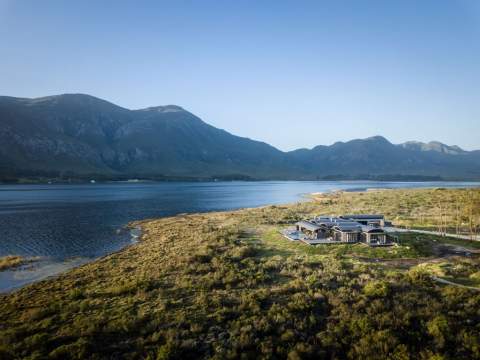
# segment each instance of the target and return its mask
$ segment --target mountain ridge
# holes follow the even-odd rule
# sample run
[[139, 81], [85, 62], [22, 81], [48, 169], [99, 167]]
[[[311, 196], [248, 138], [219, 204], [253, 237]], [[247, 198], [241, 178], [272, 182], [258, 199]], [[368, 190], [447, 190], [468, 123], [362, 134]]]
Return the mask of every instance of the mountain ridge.
[[451, 146], [434, 141], [427, 143], [412, 141], [401, 144], [393, 144], [381, 135], [326, 145], [318, 145], [311, 149], [300, 149], [284, 152], [266, 143], [235, 135], [210, 125], [192, 113], [177, 105], [154, 106], [141, 109], [131, 110], [88, 94], [63, 94], [30, 99], [0, 96], [0, 177], [33, 176], [50, 173], [59, 176], [82, 177], [92, 175], [101, 175], [108, 178], [135, 176], [144, 177], [166, 177], [279, 179], [306, 180], [336, 177], [340, 178], [425, 177], [448, 179], [480, 179], [480, 151], [466, 151], [455, 145]]

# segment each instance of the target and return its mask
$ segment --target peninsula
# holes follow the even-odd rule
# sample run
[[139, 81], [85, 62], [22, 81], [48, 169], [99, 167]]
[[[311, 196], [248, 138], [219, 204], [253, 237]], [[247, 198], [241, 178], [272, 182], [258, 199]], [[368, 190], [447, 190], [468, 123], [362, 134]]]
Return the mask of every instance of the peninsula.
[[140, 358], [155, 359], [178, 358], [348, 358], [353, 359], [480, 358], [480, 330], [478, 321], [480, 304], [480, 242], [425, 233], [398, 232], [398, 243], [387, 247], [373, 247], [360, 242], [315, 246], [285, 239], [280, 232], [303, 219], [343, 214], [382, 213], [398, 227], [442, 233], [453, 233], [465, 238], [479, 231], [480, 189], [440, 189], [392, 190], [315, 194], [310, 201], [282, 206], [272, 206], [234, 211], [185, 215], [137, 222], [131, 225], [143, 228], [142, 241], [118, 252], [70, 271], [58, 277], [33, 284], [12, 293], [0, 295], [0, 358], [5, 359], [28, 358], [78, 359], [83, 358]]

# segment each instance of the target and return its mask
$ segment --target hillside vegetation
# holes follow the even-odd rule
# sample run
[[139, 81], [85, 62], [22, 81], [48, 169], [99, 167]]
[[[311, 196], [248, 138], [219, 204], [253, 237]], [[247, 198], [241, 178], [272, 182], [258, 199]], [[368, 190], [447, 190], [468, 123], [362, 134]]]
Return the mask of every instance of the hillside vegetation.
[[466, 235], [480, 233], [480, 191], [476, 189], [455, 189], [435, 188], [433, 189], [415, 189], [388, 191], [374, 190], [366, 192], [344, 192], [325, 196], [317, 195], [313, 198], [323, 206], [317, 211], [322, 211], [328, 214], [362, 213], [383, 213], [387, 219], [393, 221], [395, 225], [400, 226]]
[[[437, 283], [432, 276], [476, 286], [480, 283], [480, 260], [475, 250], [480, 243], [455, 239], [455, 247], [472, 249], [470, 256], [460, 256], [444, 252], [450, 242], [448, 238], [408, 234], [400, 237], [400, 246], [385, 248], [370, 248], [362, 244], [313, 247], [284, 239], [277, 231], [299, 219], [313, 215], [346, 212], [384, 212], [388, 217], [405, 225], [434, 226], [437, 202], [468, 209], [470, 200], [480, 198], [480, 190], [399, 190], [336, 194], [317, 196], [315, 200], [286, 206], [273, 206], [229, 212], [187, 215], [139, 222], [144, 231], [141, 242], [119, 252], [73, 270], [55, 279], [40, 282], [0, 297], [0, 358], [104, 359], [121, 358], [139, 359], [258, 358], [443, 359], [480, 358], [480, 291]], [[447, 226], [454, 227], [456, 221], [448, 217]], [[424, 214], [423, 223], [412, 214]]]
[[22, 264], [24, 261], [23, 257], [18, 256], [2, 256], [4, 257], [0, 257], [0, 271], [13, 268], [18, 266]]
[[117, 179], [121, 180], [136, 178], [162, 180], [194, 180], [210, 178], [229, 179], [348, 179], [403, 180], [480, 179], [480, 151], [468, 151], [436, 142], [426, 144], [415, 142], [395, 145], [380, 136], [335, 143], [331, 145], [283, 152], [265, 143], [234, 135], [210, 125], [191, 113], [176, 105], [159, 106], [136, 110], [130, 110], [86, 94], [64, 94], [32, 99], [0, 96], [0, 182], [34, 179], [45, 181], [52, 179], [64, 181], [79, 179]]

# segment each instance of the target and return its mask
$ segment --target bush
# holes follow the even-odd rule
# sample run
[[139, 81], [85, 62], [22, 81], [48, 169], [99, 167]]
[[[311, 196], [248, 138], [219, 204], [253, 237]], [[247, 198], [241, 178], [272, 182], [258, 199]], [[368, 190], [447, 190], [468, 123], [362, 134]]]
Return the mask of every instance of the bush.
[[388, 295], [389, 289], [389, 285], [387, 282], [383, 281], [371, 281], [365, 285], [363, 290], [364, 294], [368, 297], [385, 297]]
[[82, 289], [76, 288], [74, 289], [73, 289], [69, 292], [68, 297], [72, 300], [76, 300], [83, 299], [84, 297]]

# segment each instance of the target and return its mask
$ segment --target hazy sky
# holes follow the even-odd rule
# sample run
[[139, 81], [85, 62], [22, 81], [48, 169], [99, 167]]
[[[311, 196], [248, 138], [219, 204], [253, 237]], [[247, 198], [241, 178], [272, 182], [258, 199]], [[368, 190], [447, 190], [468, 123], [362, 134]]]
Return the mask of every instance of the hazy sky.
[[87, 93], [132, 109], [165, 104], [177, 104], [196, 114], [209, 123], [238, 135], [265, 141], [283, 150], [326, 144], [380, 134], [395, 143], [411, 140], [436, 140], [470, 149], [480, 149], [480, 1], [359, 1], [264, 1], [207, 1], [98, 1], [0, 0], [0, 95], [34, 97], [62, 93]]

